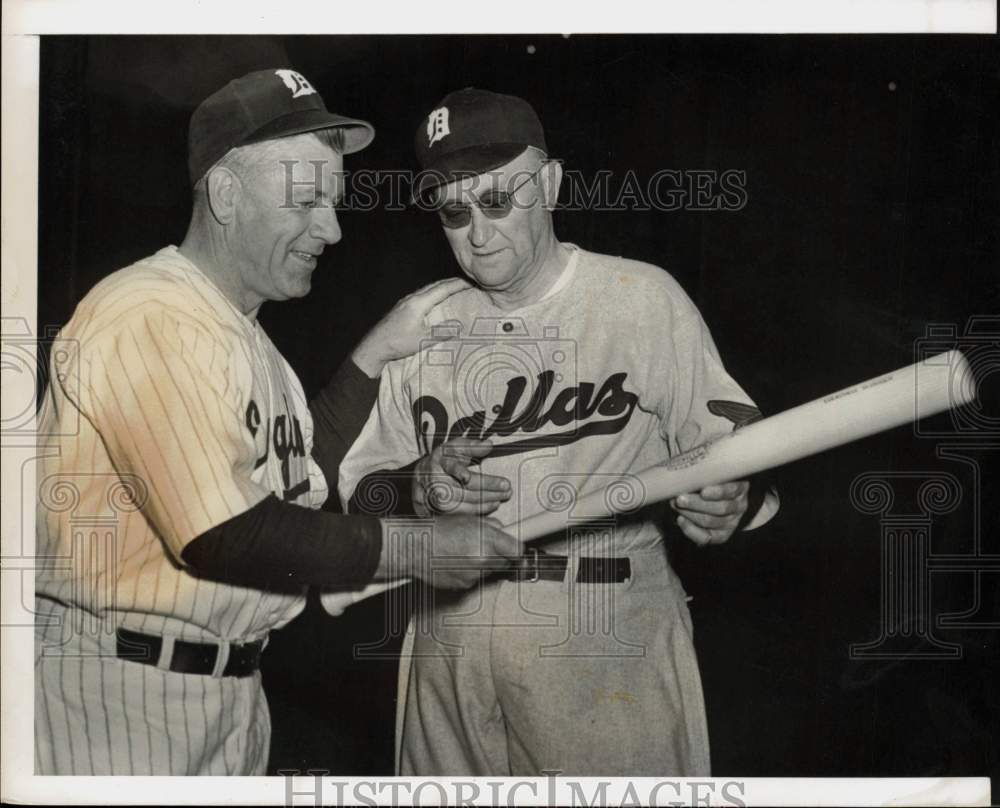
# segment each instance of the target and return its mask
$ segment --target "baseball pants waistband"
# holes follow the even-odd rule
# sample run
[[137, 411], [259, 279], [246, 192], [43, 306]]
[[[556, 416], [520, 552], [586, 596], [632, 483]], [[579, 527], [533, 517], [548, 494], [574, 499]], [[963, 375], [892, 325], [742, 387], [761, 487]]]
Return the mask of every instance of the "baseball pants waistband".
[[160, 669], [178, 673], [205, 675], [219, 677], [244, 677], [252, 675], [259, 668], [264, 645], [263, 641], [243, 643], [201, 643], [140, 633], [119, 627], [116, 632], [117, 656], [124, 660], [154, 666]]
[[[527, 548], [525, 554], [519, 557], [510, 568], [497, 573], [496, 579], [526, 582], [547, 581], [564, 581], [573, 560], [567, 556], [550, 554], [534, 548]], [[631, 561], [629, 557], [584, 557], [577, 557], [577, 571], [575, 579], [576, 583], [597, 584], [618, 584], [628, 581], [632, 573]]]
[[220, 639], [185, 639], [171, 634], [149, 633], [127, 628], [76, 607], [69, 606], [45, 595], [35, 595], [35, 625], [36, 653], [45, 656], [64, 656], [68, 654], [83, 658], [114, 658], [155, 667], [163, 671], [194, 674], [215, 677], [248, 677], [259, 669], [262, 653], [267, 644], [267, 637], [244, 641]]

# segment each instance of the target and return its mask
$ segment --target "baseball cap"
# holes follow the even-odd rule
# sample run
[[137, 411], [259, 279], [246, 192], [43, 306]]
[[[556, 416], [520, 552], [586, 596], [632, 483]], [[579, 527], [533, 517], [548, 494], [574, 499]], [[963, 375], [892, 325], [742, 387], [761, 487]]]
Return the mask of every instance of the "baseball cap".
[[374, 127], [366, 121], [345, 117], [328, 111], [321, 96], [303, 75], [291, 69], [269, 69], [252, 72], [230, 82], [204, 100], [193, 113], [189, 124], [188, 155], [189, 176], [193, 185], [231, 149], [252, 143], [330, 128], [341, 128], [344, 133], [344, 154], [354, 153], [366, 147], [374, 138]]
[[509, 162], [531, 145], [547, 153], [543, 127], [530, 103], [518, 97], [469, 87], [446, 95], [425, 118], [416, 131], [415, 140], [416, 155], [422, 170], [415, 184], [414, 199], [421, 199], [430, 190], [461, 176], [478, 175], [497, 168]]

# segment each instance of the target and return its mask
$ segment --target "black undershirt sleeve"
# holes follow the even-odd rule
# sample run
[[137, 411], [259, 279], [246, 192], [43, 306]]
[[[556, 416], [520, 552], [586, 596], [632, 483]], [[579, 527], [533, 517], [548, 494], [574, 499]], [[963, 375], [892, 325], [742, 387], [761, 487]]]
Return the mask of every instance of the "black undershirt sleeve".
[[370, 378], [350, 359], [346, 359], [326, 387], [309, 403], [314, 425], [313, 450], [312, 455], [324, 474], [331, 492], [328, 502], [331, 506], [339, 506], [339, 499], [336, 494], [340, 466], [348, 451], [363, 429], [378, 395], [379, 380]]
[[399, 469], [389, 469], [373, 472], [363, 478], [355, 488], [348, 505], [350, 514], [365, 514], [386, 517], [394, 515], [411, 515], [415, 513], [412, 495], [412, 483], [416, 465], [419, 460]]
[[380, 519], [370, 516], [348, 516], [310, 509], [280, 500], [272, 494], [253, 507], [198, 536], [185, 547], [181, 557], [197, 576], [229, 584], [279, 591], [300, 591], [305, 584], [327, 588], [360, 587], [371, 581], [381, 556], [382, 534]]

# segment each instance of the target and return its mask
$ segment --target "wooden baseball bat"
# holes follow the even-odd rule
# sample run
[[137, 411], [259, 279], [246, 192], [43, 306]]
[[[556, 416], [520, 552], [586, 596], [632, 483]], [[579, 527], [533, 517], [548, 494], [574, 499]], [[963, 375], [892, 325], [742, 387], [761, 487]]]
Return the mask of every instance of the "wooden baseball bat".
[[975, 383], [966, 358], [956, 349], [855, 385], [740, 428], [717, 439], [675, 457], [668, 462], [619, 479], [576, 500], [571, 507], [547, 510], [519, 521], [506, 529], [523, 542], [566, 529], [568, 520], [578, 523], [609, 516], [616, 512], [637, 510], [641, 506], [699, 490], [707, 485], [742, 479], [755, 473], [787, 463], [968, 403], [976, 396]]

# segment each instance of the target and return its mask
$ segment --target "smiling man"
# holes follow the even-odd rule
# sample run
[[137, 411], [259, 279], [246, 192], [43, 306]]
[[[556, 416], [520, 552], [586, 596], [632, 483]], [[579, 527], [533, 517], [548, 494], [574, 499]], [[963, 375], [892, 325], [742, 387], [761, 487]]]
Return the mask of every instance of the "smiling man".
[[[61, 333], [38, 423], [43, 440], [37, 520], [35, 743], [37, 774], [260, 775], [266, 771], [271, 726], [258, 665], [268, 636], [303, 610], [307, 586], [319, 587], [336, 610], [391, 578], [430, 575], [431, 554], [456, 557], [485, 545], [493, 560], [520, 552], [513, 539], [477, 516], [428, 519], [408, 542], [385, 520], [320, 511], [343, 456], [371, 408], [378, 375], [386, 361], [409, 354], [429, 335], [425, 318], [430, 309], [469, 284], [459, 279], [440, 281], [404, 299], [368, 335], [311, 406], [298, 379], [256, 318], [262, 303], [305, 296], [323, 250], [342, 238], [334, 206], [341, 192], [343, 156], [364, 148], [375, 135], [370, 123], [330, 113], [309, 81], [291, 70], [261, 70], [230, 82], [199, 105], [189, 124], [189, 167], [194, 199], [192, 218], [184, 240], [107, 277], [86, 295]], [[433, 579], [440, 586], [465, 587], [480, 579], [475, 559]]]
[[[415, 621], [412, 655], [403, 658], [400, 772], [405, 775], [539, 776], [548, 771], [577, 776], [707, 776], [710, 766], [705, 712], [685, 592], [666, 556], [665, 508], [645, 502], [629, 476], [734, 429], [730, 412], [748, 413], [754, 404], [724, 369], [709, 331], [694, 304], [669, 274], [650, 264], [592, 253], [556, 239], [552, 218], [562, 176], [561, 164], [549, 158], [541, 122], [524, 99], [470, 88], [446, 96], [416, 130], [416, 151], [424, 172], [418, 192], [430, 194], [457, 263], [476, 286], [444, 301], [433, 317], [457, 333], [457, 339], [385, 366], [377, 406], [341, 467], [340, 496], [358, 510], [373, 501], [368, 487], [413, 480], [396, 498], [416, 512], [491, 513], [507, 526], [544, 509], [565, 512], [567, 530], [534, 543], [516, 567], [493, 576], [479, 589], [434, 599], [432, 613]], [[761, 525], [776, 511], [776, 499], [735, 480], [679, 497], [671, 503], [681, 532], [699, 545], [726, 542], [738, 528]], [[607, 488], [626, 515], [611, 523], [577, 524], [572, 515], [573, 498]]]

